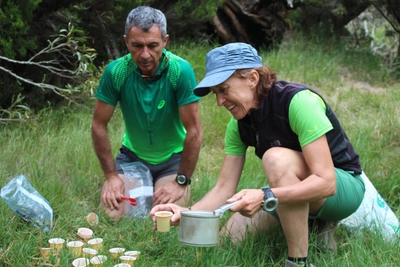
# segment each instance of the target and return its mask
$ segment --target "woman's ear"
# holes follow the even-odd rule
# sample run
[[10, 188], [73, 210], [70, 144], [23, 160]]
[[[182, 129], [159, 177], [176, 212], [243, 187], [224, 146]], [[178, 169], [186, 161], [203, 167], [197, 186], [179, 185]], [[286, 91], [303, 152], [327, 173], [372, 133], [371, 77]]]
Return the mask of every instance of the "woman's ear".
[[250, 74], [249, 77], [250, 87], [253, 88], [258, 84], [259, 78], [259, 73], [255, 70], [253, 69]]

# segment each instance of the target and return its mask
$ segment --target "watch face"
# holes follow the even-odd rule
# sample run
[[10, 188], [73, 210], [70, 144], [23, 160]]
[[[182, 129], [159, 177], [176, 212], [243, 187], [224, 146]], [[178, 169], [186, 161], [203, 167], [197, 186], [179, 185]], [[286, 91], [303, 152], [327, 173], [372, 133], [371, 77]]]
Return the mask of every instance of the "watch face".
[[177, 175], [177, 182], [182, 185], [183, 185], [187, 183], [187, 179], [185, 175]]
[[275, 196], [271, 189], [268, 187], [263, 187], [262, 189], [264, 193], [264, 200], [262, 206], [263, 210], [268, 211], [272, 211], [276, 208], [278, 204], [278, 200]]

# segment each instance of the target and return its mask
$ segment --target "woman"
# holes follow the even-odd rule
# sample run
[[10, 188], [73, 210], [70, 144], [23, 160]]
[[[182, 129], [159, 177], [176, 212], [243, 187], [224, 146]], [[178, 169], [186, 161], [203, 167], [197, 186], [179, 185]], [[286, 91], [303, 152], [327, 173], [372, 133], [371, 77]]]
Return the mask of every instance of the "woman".
[[[209, 51], [206, 58], [206, 75], [194, 90], [195, 95], [204, 96], [210, 92], [215, 93], [218, 105], [227, 109], [233, 116], [227, 127], [225, 139], [225, 156], [216, 185], [198, 202], [191, 207], [192, 210], [212, 210], [228, 202], [238, 201], [230, 210], [236, 212], [229, 220], [222, 234], [231, 236], [234, 243], [244, 239], [248, 233], [245, 228], [249, 226], [250, 232], [263, 231], [280, 225], [284, 233], [288, 248], [288, 258], [285, 266], [313, 266], [308, 263], [308, 249], [309, 219], [317, 219], [328, 227], [355, 212], [363, 199], [365, 188], [360, 174], [362, 172], [359, 159], [331, 108], [319, 94], [308, 86], [277, 80], [275, 73], [262, 65], [262, 60], [252, 46], [242, 43], [232, 43]], [[269, 187], [261, 189], [247, 189], [236, 192], [245, 161], [247, 146], [255, 146], [255, 153], [260, 158]], [[171, 220], [173, 224], [179, 225], [180, 211], [187, 209], [171, 204], [155, 206], [150, 215], [159, 210], [172, 210], [174, 214]], [[279, 203], [275, 210], [262, 208], [263, 201], [271, 197], [277, 198]], [[334, 240], [327, 240], [331, 249], [335, 249]]]

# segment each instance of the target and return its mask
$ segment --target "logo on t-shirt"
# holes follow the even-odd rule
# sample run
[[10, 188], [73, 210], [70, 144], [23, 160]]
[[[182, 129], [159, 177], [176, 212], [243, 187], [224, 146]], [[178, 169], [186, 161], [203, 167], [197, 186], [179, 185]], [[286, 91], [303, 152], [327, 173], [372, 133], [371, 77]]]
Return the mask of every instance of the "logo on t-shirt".
[[161, 100], [157, 107], [158, 109], [162, 109], [165, 104], [165, 100]]
[[280, 141], [278, 140], [276, 140], [270, 143], [271, 148], [272, 147], [280, 147], [281, 145]]

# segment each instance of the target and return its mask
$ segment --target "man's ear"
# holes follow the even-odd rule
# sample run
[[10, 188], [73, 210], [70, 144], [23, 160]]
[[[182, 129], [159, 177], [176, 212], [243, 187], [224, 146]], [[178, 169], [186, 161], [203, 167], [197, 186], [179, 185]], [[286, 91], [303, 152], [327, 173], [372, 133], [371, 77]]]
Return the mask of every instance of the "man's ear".
[[126, 45], [127, 47], [128, 45], [128, 40], [126, 35], [123, 35], [124, 41]]
[[167, 44], [169, 39], [169, 35], [167, 34], [164, 39], [163, 41], [164, 43], [164, 48], [165, 48]]

